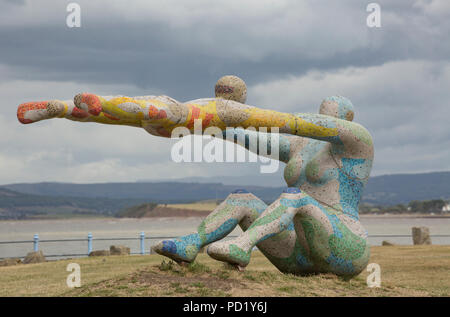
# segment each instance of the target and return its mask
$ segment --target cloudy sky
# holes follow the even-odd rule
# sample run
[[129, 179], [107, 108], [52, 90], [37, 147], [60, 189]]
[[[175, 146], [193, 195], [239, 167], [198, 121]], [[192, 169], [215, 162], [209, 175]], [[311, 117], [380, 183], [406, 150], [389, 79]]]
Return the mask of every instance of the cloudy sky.
[[[323, 98], [338, 94], [351, 98], [356, 110], [355, 120], [371, 130], [375, 144], [375, 161], [372, 175], [450, 170], [450, 0], [377, 0], [381, 8], [381, 28], [369, 28], [366, 24], [368, 1], [354, 0], [329, 1], [317, 0], [214, 0], [82, 0], [74, 1], [52, 0], [0, 0], [0, 183], [53, 181], [76, 182], [133, 181], [143, 179], [170, 179], [195, 176], [244, 175], [259, 172], [259, 164], [205, 163], [173, 163], [169, 152], [174, 141], [152, 136], [137, 128], [78, 123], [60, 119], [49, 120], [30, 125], [21, 125], [16, 118], [17, 105], [29, 101], [70, 98], [83, 91], [104, 95], [117, 94], [129, 95], [166, 94], [180, 101], [213, 96], [215, 81], [223, 75], [234, 74], [244, 79], [248, 86], [248, 104], [288, 112], [317, 112]], [[71, 2], [77, 2], [81, 8], [81, 28], [69, 28], [66, 24], [66, 6]]]

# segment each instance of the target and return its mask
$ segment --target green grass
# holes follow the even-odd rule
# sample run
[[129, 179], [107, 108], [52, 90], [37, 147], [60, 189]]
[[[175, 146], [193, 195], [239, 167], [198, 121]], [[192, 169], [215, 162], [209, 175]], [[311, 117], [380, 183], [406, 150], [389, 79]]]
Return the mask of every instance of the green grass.
[[[158, 255], [134, 256], [119, 256], [82, 258], [34, 264], [0, 267], [0, 296], [228, 296], [387, 296], [450, 296], [450, 246], [393, 246], [389, 247], [373, 247], [370, 262], [378, 263], [381, 267], [381, 288], [369, 288], [365, 282], [369, 272], [364, 271], [359, 276], [347, 281], [332, 274], [322, 274], [304, 277], [280, 273], [260, 252], [254, 252], [251, 262], [244, 272], [239, 272], [233, 267], [214, 260], [204, 254], [200, 254], [194, 263], [184, 267]], [[67, 273], [66, 268], [70, 262], [77, 262], [81, 268], [81, 288], [69, 289], [66, 284]]]

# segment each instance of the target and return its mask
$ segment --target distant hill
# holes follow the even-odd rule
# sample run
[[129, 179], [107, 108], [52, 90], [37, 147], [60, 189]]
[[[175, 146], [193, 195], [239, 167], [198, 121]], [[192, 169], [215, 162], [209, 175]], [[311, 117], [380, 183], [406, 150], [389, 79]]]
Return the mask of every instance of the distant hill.
[[[178, 203], [212, 199], [223, 199], [227, 196], [234, 190], [243, 186], [231, 185], [224, 185], [220, 183], [208, 183], [204, 184], [194, 183], [172, 182], [159, 182], [155, 183], [110, 183], [88, 184], [54, 183], [15, 184], [0, 186], [0, 188], [4, 188], [18, 192], [36, 195], [74, 197], [124, 199], [144, 199], [149, 202], [162, 203]], [[276, 188], [257, 186], [245, 186], [245, 188], [261, 198], [269, 201], [277, 198], [283, 189], [282, 187]]]
[[0, 219], [18, 219], [67, 217], [106, 216], [114, 215], [118, 211], [124, 208], [145, 202], [148, 200], [140, 199], [122, 199], [100, 198], [72, 197], [48, 196], [30, 194], [13, 191], [6, 188], [0, 187]]
[[[187, 183], [199, 183], [203, 184], [207, 183], [218, 182], [224, 185], [231, 185], [236, 186], [238, 183], [241, 186], [252, 186], [275, 187], [284, 187], [286, 184], [284, 180], [283, 173], [283, 169], [281, 169], [275, 173], [267, 174], [255, 173], [247, 175], [233, 176], [227, 176], [225, 175], [217, 177], [207, 177], [197, 176], [175, 179], [170, 181], [176, 182]], [[147, 183], [166, 182], [169, 180], [139, 180], [138, 183]]]
[[[188, 182], [188, 181], [116, 183], [83, 184], [57, 183], [52, 182], [28, 184], [13, 184], [0, 186], [0, 214], [13, 210], [22, 212], [31, 210], [37, 212], [44, 210], [61, 208], [102, 214], [114, 214], [120, 210], [128, 207], [145, 203], [153, 203], [158, 204], [191, 202], [210, 199], [224, 199], [229, 193], [238, 188], [245, 188], [268, 203], [275, 200], [283, 190], [284, 186], [270, 187], [251, 185], [234, 185], [221, 183], [221, 177], [201, 178], [202, 183]], [[363, 196], [363, 202], [383, 206], [408, 203], [413, 200], [450, 199], [450, 172], [436, 172], [432, 173], [383, 175], [370, 178]], [[257, 178], [259, 183], [263, 178]], [[209, 179], [209, 183], [202, 182]], [[267, 176], [265, 180], [271, 180]], [[228, 182], [230, 178], [226, 177]]]
[[[385, 205], [406, 204], [413, 200], [446, 199], [450, 199], [450, 172], [434, 172], [430, 173], [410, 174], [396, 174], [371, 177], [365, 189], [363, 196], [363, 202], [380, 205]], [[225, 185], [242, 184], [241, 186], [252, 185], [258, 185], [266, 187], [273, 187], [274, 192], [279, 192], [285, 185], [282, 173], [279, 172], [274, 174], [261, 174], [237, 176], [229, 176], [215, 177], [214, 180]], [[211, 182], [211, 177], [195, 177], [191, 178], [183, 178], [176, 181], [178, 182], [193, 182], [205, 184]]]
[[137, 205], [126, 208], [123, 209], [117, 212], [116, 215], [118, 217], [135, 218], [139, 218], [143, 217], [147, 214], [154, 210], [157, 205], [158, 204], [150, 203], [145, 203], [143, 204]]
[[434, 172], [432, 173], [408, 174], [398, 174], [378, 176], [370, 178], [363, 195], [363, 202], [384, 205], [405, 204], [413, 200], [450, 199], [450, 172]]
[[173, 206], [168, 206], [165, 204], [161, 204], [147, 203], [144, 204], [133, 206], [119, 211], [116, 215], [116, 217], [138, 218], [147, 217], [205, 217], [216, 207], [212, 207], [208, 210], [203, 210], [183, 208], [177, 208]]

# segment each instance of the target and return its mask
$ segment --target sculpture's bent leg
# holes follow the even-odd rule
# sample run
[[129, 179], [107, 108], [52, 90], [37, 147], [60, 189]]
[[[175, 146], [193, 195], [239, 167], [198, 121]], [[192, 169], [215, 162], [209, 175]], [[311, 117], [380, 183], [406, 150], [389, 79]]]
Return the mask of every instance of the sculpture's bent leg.
[[[242, 190], [238, 190], [229, 195], [224, 202], [220, 205], [209, 215], [203, 221], [200, 225], [197, 232], [192, 234], [173, 239], [161, 241], [153, 247], [153, 250], [178, 262], [190, 262], [194, 261], [199, 249], [208, 244], [221, 239], [226, 236], [239, 224], [243, 231], [247, 230], [268, 206], [261, 200], [252, 194]], [[313, 267], [310, 261], [306, 259], [306, 254], [307, 246], [305, 241], [302, 246], [303, 239], [297, 239], [293, 222], [291, 222], [287, 229], [257, 244], [258, 249], [281, 271], [295, 274], [310, 273]]]
[[359, 222], [337, 211], [324, 207], [314, 199], [296, 188], [287, 188], [277, 201], [271, 204], [249, 228], [248, 230], [233, 240], [217, 242], [208, 247], [208, 254], [213, 258], [230, 263], [245, 266], [249, 263], [252, 249], [256, 245], [286, 230], [293, 220], [299, 243], [305, 247], [305, 254], [298, 261], [299, 265], [303, 264], [306, 272], [308, 267], [311, 272], [329, 272], [344, 276], [352, 276], [360, 273], [368, 263], [370, 253], [368, 244], [366, 240], [367, 234]]
[[263, 201], [245, 190], [237, 190], [232, 193], [210, 214], [205, 218], [199, 226], [196, 233], [183, 236], [175, 239], [165, 240], [161, 241], [153, 247], [154, 251], [160, 254], [168, 257], [178, 262], [193, 262], [198, 252], [203, 246], [223, 238], [229, 234], [239, 224], [245, 231], [251, 224], [267, 207]]

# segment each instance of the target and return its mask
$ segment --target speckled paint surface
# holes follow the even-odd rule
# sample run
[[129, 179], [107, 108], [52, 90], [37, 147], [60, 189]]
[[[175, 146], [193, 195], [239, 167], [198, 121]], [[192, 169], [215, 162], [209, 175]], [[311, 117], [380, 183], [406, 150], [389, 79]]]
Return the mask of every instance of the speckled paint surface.
[[[230, 81], [220, 79], [216, 87], [216, 98], [206, 98], [182, 103], [166, 96], [142, 96], [136, 97], [114, 96], [101, 96], [85, 93], [75, 96], [74, 100], [60, 101], [56, 100], [24, 103], [18, 107], [17, 116], [21, 123], [27, 124], [50, 118], [65, 118], [73, 121], [126, 125], [142, 128], [155, 136], [170, 137], [173, 130], [178, 127], [185, 127], [193, 132], [195, 119], [201, 119], [203, 131], [209, 127], [217, 127], [225, 132], [228, 126], [237, 139], [244, 137], [246, 149], [253, 150], [249, 146], [249, 138], [264, 139], [270, 145], [270, 134], [247, 130], [247, 128], [280, 128], [279, 161], [286, 163], [284, 177], [288, 187], [274, 203], [268, 205], [244, 189], [233, 192], [203, 220], [195, 233], [178, 238], [159, 242], [153, 249], [159, 253], [178, 261], [193, 262], [201, 247], [208, 245], [208, 254], [214, 258], [244, 267], [250, 262], [252, 249], [256, 246], [280, 271], [297, 274], [330, 272], [343, 276], [355, 276], [366, 267], [369, 257], [367, 233], [359, 222], [358, 207], [364, 187], [370, 175], [374, 154], [372, 138], [369, 132], [359, 124], [352, 122], [354, 115], [353, 105], [347, 98], [336, 96], [326, 98], [320, 106], [319, 114], [297, 113], [293, 114], [260, 108], [244, 104], [247, 90], [239, 80], [230, 75]], [[238, 224], [244, 230], [243, 234], [232, 240], [222, 241]], [[261, 149], [255, 149], [258, 155]]]

